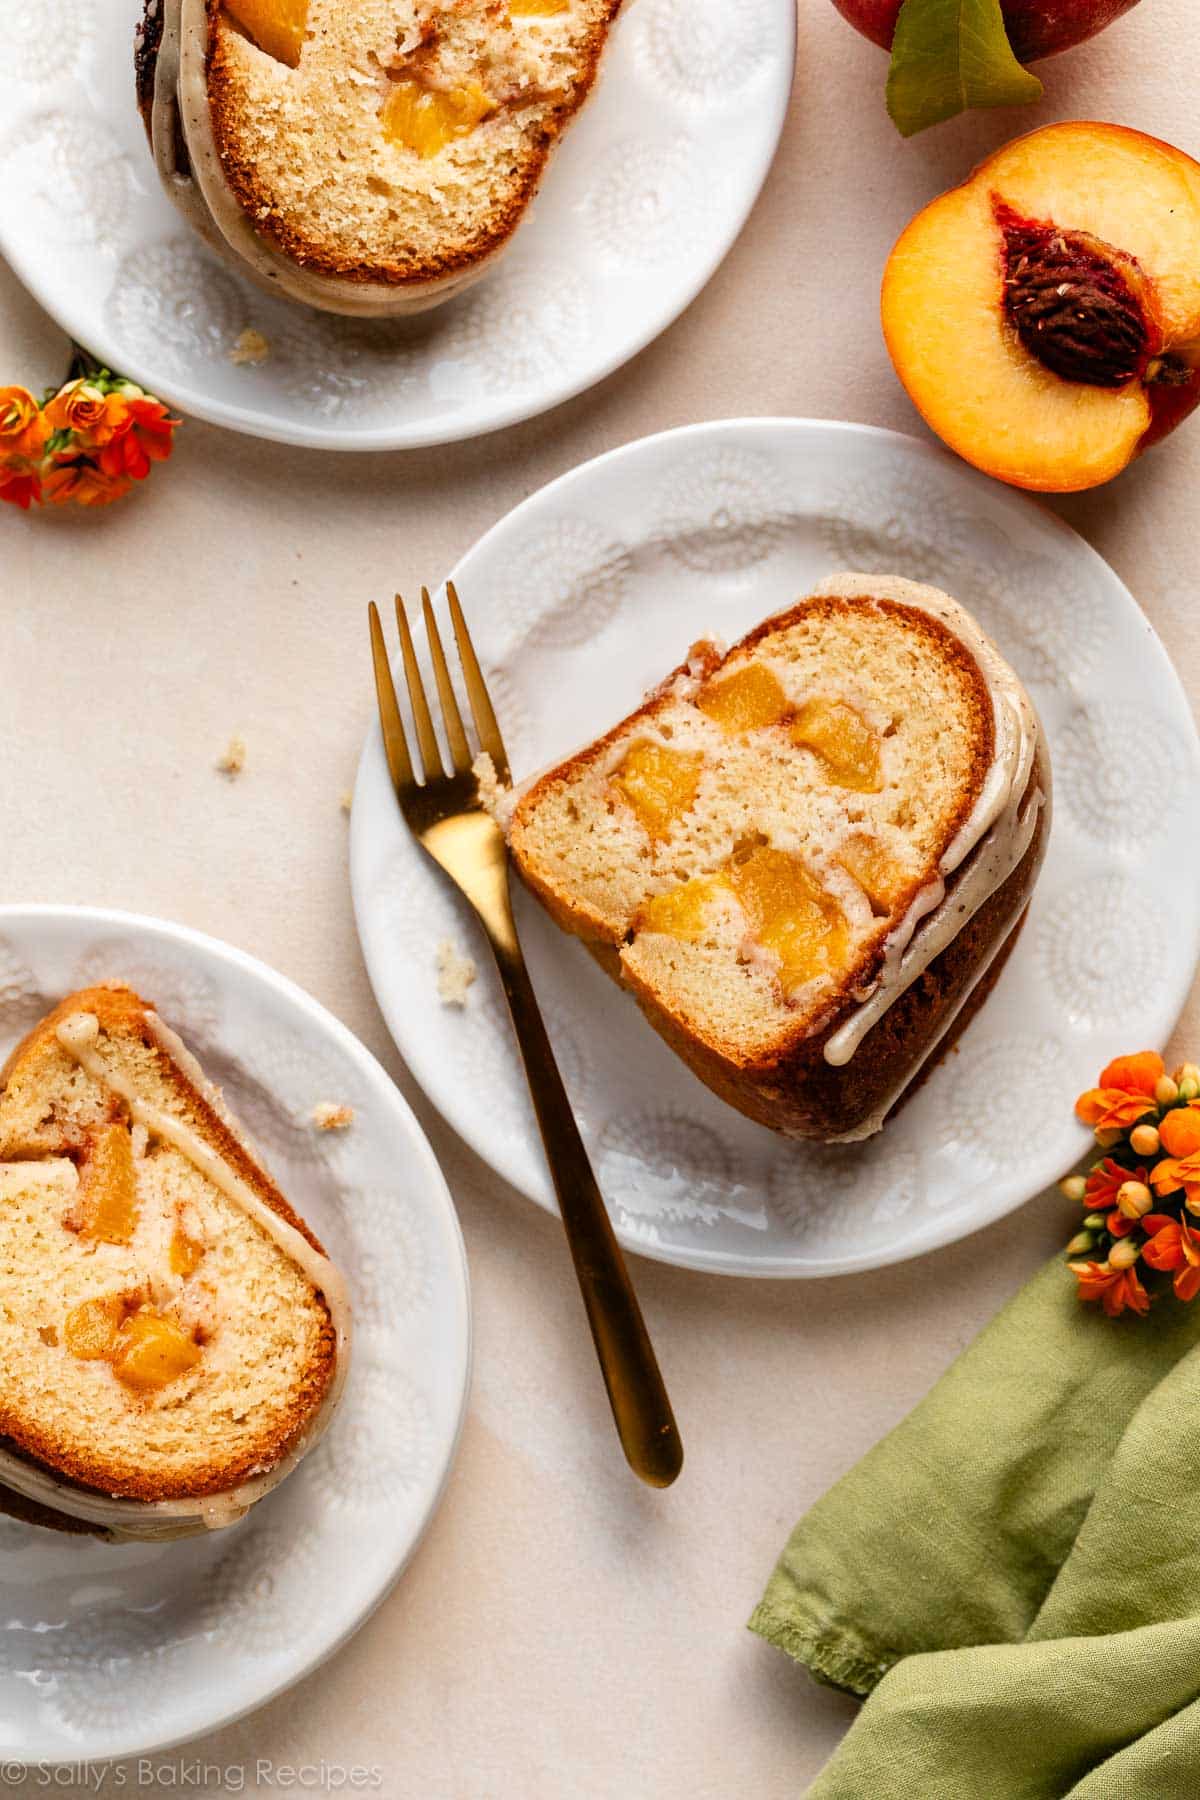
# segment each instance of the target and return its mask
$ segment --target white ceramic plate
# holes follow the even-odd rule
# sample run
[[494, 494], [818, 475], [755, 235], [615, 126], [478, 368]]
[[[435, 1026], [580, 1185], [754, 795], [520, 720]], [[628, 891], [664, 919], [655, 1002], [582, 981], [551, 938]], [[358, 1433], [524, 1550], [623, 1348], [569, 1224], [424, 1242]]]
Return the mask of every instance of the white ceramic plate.
[[[466, 295], [415, 321], [366, 323], [335, 319], [262, 295], [206, 250], [160, 191], [134, 101], [131, 47], [143, 0], [4, 0], [0, 7], [0, 249], [49, 314], [96, 355], [192, 415], [266, 438], [343, 450], [404, 447], [464, 439], [542, 412], [608, 375], [670, 325], [705, 285], [743, 227], [774, 154], [790, 93], [795, 47], [795, 0], [625, 0], [594, 95], [558, 151], [528, 220], [498, 270]], [[258, 369], [232, 364], [229, 351], [247, 326], [269, 338], [271, 357]]]
[[[357, 1335], [346, 1395], [326, 1437], [286, 1483], [229, 1531], [161, 1546], [111, 1546], [0, 1519], [0, 1763], [72, 1762], [152, 1752], [217, 1727], [257, 1707], [313, 1669], [363, 1623], [410, 1558], [440, 1498], [455, 1450], [466, 1400], [470, 1354], [469, 1300], [464, 1251], [454, 1209], [436, 1161], [411, 1112], [379, 1065], [338, 1021], [289, 982], [246, 955], [182, 927], [91, 909], [0, 907], [0, 1060], [53, 1000], [89, 981], [125, 978], [156, 1003], [221, 1085], [285, 1188], [349, 1277]], [[326, 1099], [355, 1106], [355, 1122], [345, 1133], [319, 1133], [310, 1122], [311, 1108]]]
[[[520, 779], [609, 728], [705, 633], [731, 640], [834, 570], [889, 571], [942, 585], [971, 607], [1025, 678], [1046, 725], [1056, 777], [1056, 812], [1048, 858], [1023, 935], [993, 995], [947, 1060], [881, 1135], [858, 1149], [797, 1146], [745, 1120], [701, 1086], [578, 944], [561, 935], [527, 894], [518, 895], [521, 932], [569, 1088], [623, 1242], [665, 1261], [733, 1274], [826, 1275], [889, 1263], [963, 1236], [1016, 1207], [1065, 1170], [1084, 1148], [1071, 1104], [1114, 1051], [1163, 1044], [1183, 1006], [1200, 951], [1200, 747], [1184, 695], [1162, 647], [1125, 587], [1096, 553], [1054, 515], [928, 445], [867, 427], [792, 419], [708, 424], [647, 439], [589, 463], [534, 495], [485, 536], [453, 572], [489, 679], [516, 776]], [[511, 1183], [544, 1206], [552, 1195], [497, 984], [473, 920], [399, 822], [376, 729], [367, 742], [353, 805], [352, 876], [359, 929], [374, 988], [397, 1043], [419, 1082], [458, 1132]], [[443, 935], [473, 949], [482, 971], [464, 1013], [437, 1005], [433, 948]]]

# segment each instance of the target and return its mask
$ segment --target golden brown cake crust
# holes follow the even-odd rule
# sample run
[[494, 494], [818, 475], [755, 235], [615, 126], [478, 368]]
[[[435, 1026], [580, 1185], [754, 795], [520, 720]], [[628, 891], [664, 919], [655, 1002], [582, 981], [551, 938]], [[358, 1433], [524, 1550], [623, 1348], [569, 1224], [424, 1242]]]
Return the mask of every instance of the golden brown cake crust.
[[[118, 1474], [106, 1458], [103, 1446], [46, 1437], [13, 1410], [0, 1390], [0, 1439], [7, 1439], [30, 1459], [88, 1489], [144, 1501], [199, 1498], [227, 1491], [280, 1463], [315, 1417], [334, 1374], [337, 1357], [336, 1332], [325, 1296], [317, 1295], [325, 1321], [299, 1381], [293, 1385], [287, 1406], [239, 1457], [190, 1469], [178, 1480], [153, 1477], [123, 1464]], [[33, 1074], [40, 1059], [59, 1054], [55, 1033], [59, 1025], [82, 1012], [95, 1015], [105, 1036], [133, 1038], [155, 1057], [160, 1078], [183, 1104], [193, 1128], [259, 1199], [323, 1255], [320, 1242], [194, 1083], [160, 1044], [146, 1016], [154, 1009], [128, 987], [98, 986], [69, 995], [20, 1042], [0, 1071], [0, 1101], [16, 1071]], [[21, 1145], [7, 1146], [3, 1154], [14, 1162], [22, 1159]], [[44, 1153], [31, 1144], [23, 1151], [27, 1158]]]
[[329, 246], [306, 236], [301, 225], [272, 211], [253, 166], [236, 149], [239, 97], [228, 54], [228, 39], [234, 28], [221, 16], [220, 0], [206, 0], [212, 22], [208, 62], [208, 91], [213, 133], [227, 184], [259, 235], [308, 272], [355, 283], [393, 285], [400, 289], [443, 280], [472, 269], [496, 253], [510, 238], [523, 217], [539, 185], [554, 143], [582, 108], [596, 81], [601, 55], [624, 0], [608, 0], [605, 15], [582, 46], [580, 72], [570, 100], [558, 106], [521, 163], [513, 191], [469, 240], [447, 244], [442, 253], [386, 262], [367, 262], [332, 251]]

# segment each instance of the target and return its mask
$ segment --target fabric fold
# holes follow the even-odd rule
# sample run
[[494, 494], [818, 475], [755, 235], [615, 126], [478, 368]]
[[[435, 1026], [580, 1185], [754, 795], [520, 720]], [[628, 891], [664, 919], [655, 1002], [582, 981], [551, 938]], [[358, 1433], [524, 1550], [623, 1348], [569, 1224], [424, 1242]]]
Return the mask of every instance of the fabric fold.
[[975, 1800], [1169, 1796], [1160, 1769], [1167, 1748], [1188, 1756], [1192, 1796], [1200, 1792], [1200, 1509], [1195, 1500], [1200, 1432], [1200, 1312], [1166, 1301], [1145, 1319], [1112, 1319], [1080, 1305], [1057, 1258], [992, 1322], [910, 1416], [824, 1497], [795, 1528], [750, 1625], [821, 1679], [871, 1698], [811, 1793], [815, 1800]]

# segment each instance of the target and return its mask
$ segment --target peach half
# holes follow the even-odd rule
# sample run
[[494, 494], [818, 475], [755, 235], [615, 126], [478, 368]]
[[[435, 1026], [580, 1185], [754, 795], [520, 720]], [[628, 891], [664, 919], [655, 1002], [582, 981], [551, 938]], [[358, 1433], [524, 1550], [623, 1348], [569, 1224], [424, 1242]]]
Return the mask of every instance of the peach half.
[[1178, 424], [1200, 402], [1200, 164], [1166, 143], [1115, 124], [1077, 122], [1052, 125], [1015, 140], [984, 161], [964, 184], [935, 199], [908, 226], [889, 257], [881, 291], [886, 346], [901, 380], [928, 425], [964, 459], [1009, 484], [1044, 492], [1073, 492], [1105, 483]]

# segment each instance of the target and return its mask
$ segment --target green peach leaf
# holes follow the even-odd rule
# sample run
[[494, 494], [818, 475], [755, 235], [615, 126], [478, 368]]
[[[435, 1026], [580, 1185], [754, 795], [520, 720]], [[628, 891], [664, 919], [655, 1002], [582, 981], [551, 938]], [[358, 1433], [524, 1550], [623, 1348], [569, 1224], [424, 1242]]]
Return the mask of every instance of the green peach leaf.
[[1044, 92], [1040, 81], [1017, 61], [1007, 37], [1000, 0], [904, 0], [897, 22], [887, 85], [887, 110], [900, 132], [907, 137], [972, 107], [992, 107], [1033, 102]]

